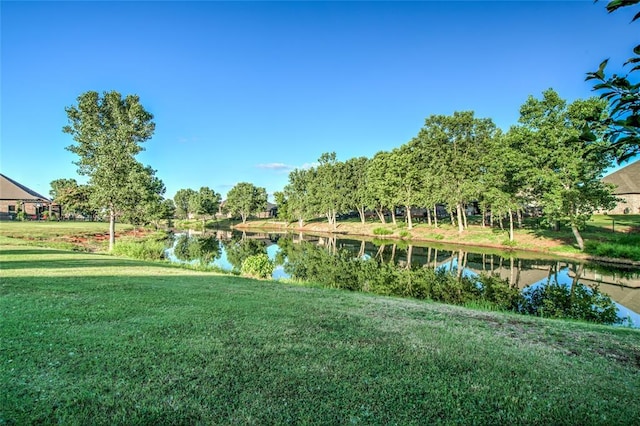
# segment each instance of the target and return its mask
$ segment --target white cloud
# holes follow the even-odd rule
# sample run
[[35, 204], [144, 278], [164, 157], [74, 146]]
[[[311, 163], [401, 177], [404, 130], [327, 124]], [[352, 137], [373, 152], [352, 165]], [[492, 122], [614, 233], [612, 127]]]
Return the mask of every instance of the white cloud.
[[272, 163], [259, 164], [256, 166], [257, 168], [273, 170], [292, 170], [296, 167], [281, 163], [274, 163], [276, 162]]

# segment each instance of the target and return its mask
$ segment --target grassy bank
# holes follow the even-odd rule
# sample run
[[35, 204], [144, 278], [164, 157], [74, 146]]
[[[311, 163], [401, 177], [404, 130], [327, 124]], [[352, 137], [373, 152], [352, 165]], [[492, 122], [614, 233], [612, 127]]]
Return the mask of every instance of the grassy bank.
[[[108, 222], [54, 221], [0, 221], [0, 236], [25, 241], [34, 246], [41, 246], [52, 247], [66, 250], [89, 251], [102, 251], [107, 249], [108, 245], [109, 226]], [[133, 226], [126, 224], [117, 224], [116, 231], [117, 238], [134, 234]]]
[[[336, 233], [388, 238], [409, 241], [427, 241], [448, 244], [466, 245], [514, 250], [524, 250], [571, 257], [603, 257], [627, 259], [640, 262], [640, 253], [636, 248], [640, 238], [640, 215], [595, 215], [581, 232], [588, 245], [584, 253], [579, 250], [571, 230], [565, 226], [557, 231], [542, 225], [538, 219], [529, 219], [524, 222], [523, 227], [515, 229], [515, 241], [509, 241], [508, 230], [495, 227], [482, 227], [479, 223], [479, 217], [470, 219], [470, 227], [461, 234], [448, 221], [440, 221], [438, 228], [425, 223], [415, 222], [413, 230], [408, 230], [406, 224], [401, 221], [396, 225], [384, 224], [372, 219], [363, 224], [356, 218], [340, 221], [335, 229], [320, 219], [306, 223], [301, 231], [310, 232]], [[248, 229], [298, 230], [298, 223], [290, 223], [274, 220], [262, 219], [235, 226]]]
[[626, 424], [640, 415], [637, 391], [640, 387], [640, 336], [639, 331], [475, 311], [430, 303], [214, 275], [100, 255], [7, 244], [0, 245], [2, 326], [0, 330], [0, 424], [58, 423], [69, 424], [262, 424], [293, 423], [336, 424], [351, 423], [418, 424], [447, 423]]

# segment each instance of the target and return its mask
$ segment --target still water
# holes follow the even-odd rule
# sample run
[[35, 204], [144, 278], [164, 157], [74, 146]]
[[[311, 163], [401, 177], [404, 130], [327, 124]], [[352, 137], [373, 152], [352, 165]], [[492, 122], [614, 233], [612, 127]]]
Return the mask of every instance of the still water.
[[354, 257], [369, 259], [407, 269], [417, 267], [450, 270], [461, 276], [474, 276], [482, 274], [496, 275], [507, 281], [510, 285], [521, 289], [532, 288], [551, 282], [569, 286], [579, 283], [590, 288], [597, 288], [612, 299], [618, 307], [618, 316], [628, 324], [640, 327], [640, 269], [548, 258], [529, 253], [504, 252], [457, 246], [448, 246], [423, 243], [411, 243], [403, 241], [342, 238], [335, 236], [317, 236], [305, 234], [282, 234], [248, 233], [224, 230], [209, 234], [204, 238], [196, 232], [177, 234], [173, 246], [167, 250], [167, 257], [174, 262], [204, 263], [229, 271], [239, 271], [244, 259], [251, 255], [266, 253], [276, 265], [273, 274], [273, 279], [299, 278], [300, 266], [295, 264], [294, 251], [302, 245], [316, 247], [326, 253], [338, 253], [346, 250]]

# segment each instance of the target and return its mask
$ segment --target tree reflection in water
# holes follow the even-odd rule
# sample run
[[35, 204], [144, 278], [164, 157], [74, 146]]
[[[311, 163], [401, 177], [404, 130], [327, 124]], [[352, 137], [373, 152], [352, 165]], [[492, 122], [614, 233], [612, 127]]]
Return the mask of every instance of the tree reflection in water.
[[412, 260], [413, 246], [408, 245], [404, 251], [403, 259], [399, 261], [395, 243], [390, 251], [390, 256], [385, 257], [385, 245], [380, 245], [374, 256], [365, 256], [362, 246], [349, 249], [338, 248], [334, 237], [320, 239], [318, 245], [303, 241], [294, 242], [292, 238], [283, 238], [278, 241], [280, 252], [276, 260], [293, 279], [321, 284], [327, 287], [431, 300], [452, 304], [479, 306], [486, 308], [554, 318], [570, 318], [602, 323], [621, 322], [617, 316], [617, 307], [610, 297], [601, 293], [597, 287], [591, 288], [579, 283], [583, 267], [579, 265], [575, 267], [573, 283], [567, 287], [558, 281], [557, 269], [550, 268], [548, 280], [521, 292], [519, 286], [520, 268], [515, 268], [516, 259], [510, 258], [511, 273], [509, 278], [502, 278], [488, 271], [477, 273], [468, 268], [469, 256], [467, 252], [460, 250], [451, 254], [445, 263], [438, 255], [438, 250], [427, 249], [427, 262], [420, 265], [413, 265]]

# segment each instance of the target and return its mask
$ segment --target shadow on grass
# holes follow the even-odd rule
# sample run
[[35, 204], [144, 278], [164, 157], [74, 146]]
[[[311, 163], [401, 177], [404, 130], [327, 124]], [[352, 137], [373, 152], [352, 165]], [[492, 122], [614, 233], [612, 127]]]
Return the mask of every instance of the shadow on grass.
[[[0, 266], [0, 270], [9, 270], [32, 269], [38, 268], [49, 269], [82, 268], [115, 268], [124, 267], [147, 266], [150, 264], [139, 261], [131, 260], [126, 260], [115, 258], [108, 258], [106, 259], [90, 259], [68, 260], [38, 260], [16, 261], [9, 261], [3, 260]], [[172, 267], [169, 265], [157, 264], [153, 263], [153, 267]]]

